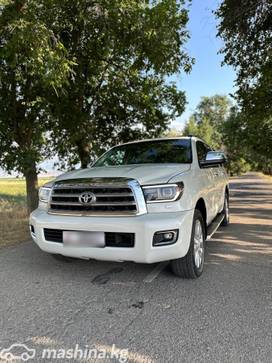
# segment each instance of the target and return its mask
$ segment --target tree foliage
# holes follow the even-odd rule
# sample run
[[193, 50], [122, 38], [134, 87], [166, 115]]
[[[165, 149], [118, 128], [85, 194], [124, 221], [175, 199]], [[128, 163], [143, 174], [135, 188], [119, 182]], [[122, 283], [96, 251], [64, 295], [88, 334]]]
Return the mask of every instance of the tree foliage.
[[262, 159], [268, 155], [272, 156], [272, 24], [271, 20], [272, 16], [272, 5], [271, 1], [267, 1], [243, 0], [239, 1], [229, 0], [223, 0], [216, 13], [219, 20], [218, 35], [224, 40], [224, 46], [222, 52], [224, 55], [224, 62], [234, 67], [237, 73], [237, 77], [236, 81], [237, 89], [236, 97], [239, 106], [246, 119], [243, 124], [249, 148]]
[[41, 12], [44, 17], [41, 7], [46, 4], [33, 1], [16, 1], [0, 3], [0, 164], [6, 171], [18, 171], [26, 177], [28, 197], [28, 208], [32, 211], [37, 205], [37, 163], [49, 154], [49, 145], [45, 140], [48, 123], [47, 103], [44, 96], [47, 90], [58, 90], [66, 80], [72, 62], [66, 58], [66, 51], [61, 43], [42, 19]]
[[245, 121], [236, 106], [233, 106], [229, 97], [222, 95], [216, 95], [211, 97], [203, 97], [197, 107], [196, 110], [189, 119], [183, 131], [184, 135], [193, 135], [202, 139], [215, 150], [223, 150], [227, 153], [228, 162], [226, 166], [230, 175], [237, 175], [247, 172], [250, 168], [251, 155], [249, 153], [247, 146], [247, 141], [244, 128]]
[[233, 106], [230, 111], [229, 116], [223, 124], [222, 127], [222, 133], [223, 147], [226, 151], [228, 160], [226, 167], [230, 175], [239, 175], [248, 171], [253, 167], [253, 161], [248, 146], [248, 141], [246, 137], [244, 124], [245, 126], [246, 120], [236, 106]]
[[195, 111], [190, 118], [184, 129], [184, 134], [197, 136], [204, 140], [208, 144], [215, 149], [218, 149], [223, 146], [222, 131], [223, 126], [230, 114], [231, 102], [227, 96], [221, 95], [215, 95], [210, 97], [202, 97], [201, 101], [197, 106]]
[[184, 44], [188, 38], [188, 33], [185, 28], [188, 20], [188, 14], [183, 1], [169, 0], [151, 2], [135, 0], [107, 0], [93, 1], [79, 0], [72, 2], [68, 0], [54, 1], [57, 10], [53, 9], [54, 30], [59, 36], [71, 59], [76, 61], [68, 84], [63, 88], [64, 94], [60, 94], [57, 98], [52, 94], [51, 110], [54, 117], [53, 136], [56, 140], [56, 151], [63, 160], [67, 160], [72, 164], [80, 159], [82, 167], [86, 167], [92, 156], [99, 154], [111, 145], [131, 139], [156, 136], [166, 129], [168, 122], [183, 112], [185, 103], [185, 93], [178, 90], [175, 84], [166, 83], [166, 77], [182, 70], [186, 72], [190, 70], [192, 62], [184, 49]]

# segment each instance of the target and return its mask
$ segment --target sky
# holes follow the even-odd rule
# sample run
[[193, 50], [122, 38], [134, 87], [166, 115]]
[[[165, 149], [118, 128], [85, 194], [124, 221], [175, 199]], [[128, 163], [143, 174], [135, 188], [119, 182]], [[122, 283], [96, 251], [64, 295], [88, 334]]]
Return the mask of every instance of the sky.
[[189, 76], [183, 73], [177, 78], [178, 87], [186, 92], [187, 103], [185, 112], [174, 122], [172, 123], [172, 127], [179, 129], [183, 127], [185, 122], [194, 111], [202, 96], [211, 96], [215, 94], [229, 94], [234, 92], [234, 86], [235, 74], [232, 68], [228, 66], [220, 66], [224, 56], [217, 54], [223, 44], [221, 40], [216, 37], [216, 20], [212, 11], [218, 7], [219, 0], [192, 0], [192, 4], [190, 8], [188, 28], [191, 37], [185, 47], [190, 55], [195, 58], [195, 63]]

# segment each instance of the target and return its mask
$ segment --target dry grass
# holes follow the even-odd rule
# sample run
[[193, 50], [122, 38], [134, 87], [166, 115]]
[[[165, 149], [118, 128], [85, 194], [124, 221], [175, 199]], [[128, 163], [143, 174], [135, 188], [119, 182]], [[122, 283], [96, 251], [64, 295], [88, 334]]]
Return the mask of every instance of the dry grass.
[[263, 178], [267, 180], [272, 182], [272, 175], [268, 175], [261, 172], [257, 172], [258, 175]]
[[271, 175], [263, 174], [261, 175], [272, 182], [272, 176]]
[[[25, 180], [21, 179], [0, 179], [0, 247], [3, 246], [25, 241], [29, 239], [28, 218], [26, 206]], [[45, 183], [49, 179], [43, 179], [39, 180], [41, 185]]]
[[25, 241], [29, 239], [28, 224], [28, 218], [27, 211], [24, 204], [19, 205], [16, 202], [5, 200], [0, 202], [0, 232], [1, 236], [0, 241], [0, 246]]

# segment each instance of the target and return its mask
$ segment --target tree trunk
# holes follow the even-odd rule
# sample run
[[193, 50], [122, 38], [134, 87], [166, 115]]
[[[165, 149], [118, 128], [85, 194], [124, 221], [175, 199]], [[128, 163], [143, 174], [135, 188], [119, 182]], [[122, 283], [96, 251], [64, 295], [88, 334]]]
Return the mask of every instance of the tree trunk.
[[38, 201], [39, 203], [38, 194], [38, 178], [35, 163], [33, 163], [29, 168], [25, 170], [24, 174], [26, 181], [27, 201], [27, 207], [29, 215], [34, 209], [38, 208]]
[[77, 144], [78, 154], [81, 164], [81, 168], [85, 169], [86, 168], [87, 168], [90, 163], [90, 146], [87, 144], [83, 142], [78, 142]]

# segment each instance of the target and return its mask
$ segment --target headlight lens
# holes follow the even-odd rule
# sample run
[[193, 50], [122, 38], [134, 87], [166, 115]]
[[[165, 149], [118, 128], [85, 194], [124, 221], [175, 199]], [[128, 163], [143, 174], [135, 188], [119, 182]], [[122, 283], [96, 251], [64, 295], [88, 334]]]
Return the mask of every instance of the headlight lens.
[[45, 187], [41, 187], [39, 190], [39, 200], [42, 202], [48, 202], [50, 197], [51, 189], [52, 188]]
[[147, 203], [158, 202], [176, 201], [182, 194], [184, 189], [184, 185], [181, 181], [181, 183], [175, 184], [169, 184], [154, 186], [149, 186], [143, 187], [144, 196]]

